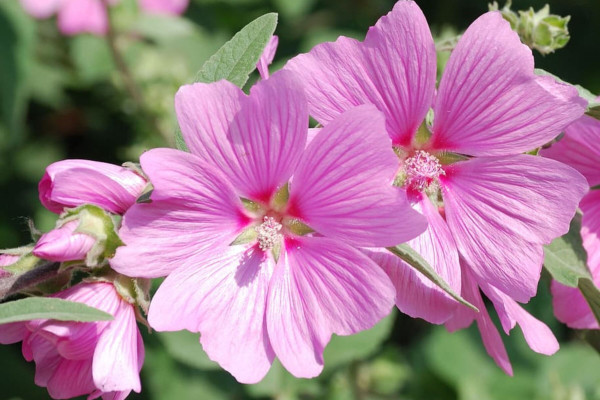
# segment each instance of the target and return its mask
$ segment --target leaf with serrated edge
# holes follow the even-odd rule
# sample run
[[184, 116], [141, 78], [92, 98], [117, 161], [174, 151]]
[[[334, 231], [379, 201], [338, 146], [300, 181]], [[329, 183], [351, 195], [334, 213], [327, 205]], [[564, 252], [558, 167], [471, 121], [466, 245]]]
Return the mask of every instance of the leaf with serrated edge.
[[468, 307], [477, 312], [479, 312], [478, 308], [463, 298], [450, 287], [448, 283], [443, 280], [428, 263], [425, 259], [424, 259], [414, 250], [406, 244], [401, 244], [396, 246], [387, 248], [387, 250], [400, 258], [412, 267], [419, 271], [421, 273], [449, 295], [460, 303]]
[[37, 319], [50, 319], [64, 321], [90, 322], [93, 321], [105, 321], [114, 319], [112, 315], [81, 303], [55, 298], [31, 297], [0, 304], [0, 324], [32, 320]]
[[594, 285], [592, 276], [587, 266], [587, 254], [583, 246], [580, 233], [581, 227], [581, 219], [578, 214], [571, 223], [569, 232], [565, 235], [556, 239], [544, 247], [544, 253], [545, 257], [544, 266], [554, 279], [564, 285], [575, 288], [579, 288], [585, 299], [589, 305], [596, 319], [600, 324], [600, 290]]

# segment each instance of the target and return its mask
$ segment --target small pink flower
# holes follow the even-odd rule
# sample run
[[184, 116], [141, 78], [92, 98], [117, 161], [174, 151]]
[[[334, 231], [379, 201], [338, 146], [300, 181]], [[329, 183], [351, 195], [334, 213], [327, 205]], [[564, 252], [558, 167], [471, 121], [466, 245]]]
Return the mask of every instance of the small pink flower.
[[[136, 204], [125, 214], [120, 235], [126, 245], [119, 248], [111, 265], [122, 274], [139, 277], [167, 276], [150, 304], [149, 322], [156, 330], [188, 330], [201, 333], [200, 340], [207, 354], [242, 382], [257, 382], [265, 376], [275, 356], [296, 377], [314, 377], [323, 369], [323, 350], [333, 333], [344, 336], [369, 328], [388, 313], [393, 304], [394, 290], [384, 272], [354, 246], [391, 246], [419, 235], [425, 228], [424, 218], [410, 208], [404, 193], [391, 185], [397, 166], [390, 140], [385, 136], [383, 115], [370, 105], [347, 111], [325, 128], [307, 145], [308, 115], [305, 94], [291, 72], [279, 72], [252, 87], [249, 97], [228, 81], [182, 86], [174, 101], [182, 132], [192, 154], [169, 149], [154, 149], [142, 155], [141, 164], [154, 186], [150, 204]], [[309, 227], [317, 232], [306, 236]]]
[[115, 214], [123, 214], [136, 200], [142, 192], [146, 185], [146, 179], [129, 169], [111, 164], [86, 160], [63, 160], [52, 164], [47, 167], [45, 174], [39, 184], [39, 195], [41, 203], [52, 212], [61, 213], [65, 207], [75, 207], [86, 204], [93, 204]]
[[[335, 42], [320, 44], [309, 53], [295, 57], [284, 68], [298, 73], [306, 87], [310, 113], [324, 126], [346, 110], [361, 104], [373, 104], [386, 115], [386, 130], [399, 157], [398, 184], [406, 190], [415, 207], [424, 213], [430, 223], [426, 233], [409, 242], [446, 280], [468, 300], [480, 303], [479, 287], [493, 300], [507, 333], [517, 321], [523, 330], [533, 329], [535, 334], [543, 334], [547, 344], [529, 343], [534, 350], [549, 354], [559, 347], [551, 332], [526, 318], [515, 301], [526, 302], [535, 294], [543, 262], [543, 245], [568, 231], [569, 223], [587, 186], [579, 173], [566, 165], [539, 157], [521, 154], [551, 141], [568, 125], [583, 114], [585, 105], [574, 88], [534, 74], [532, 54], [498, 12], [486, 13], [471, 24], [452, 52], [436, 93], [436, 50], [425, 17], [414, 1], [401, 1], [369, 30], [364, 41], [341, 37]], [[507, 373], [512, 373], [501, 340], [485, 310], [477, 314], [464, 308], [454, 309], [447, 296], [399, 260], [388, 254], [376, 251], [368, 253], [389, 273], [397, 288], [396, 304], [400, 310], [436, 323], [448, 322], [448, 326], [466, 326], [476, 319], [482, 332], [486, 348]], [[432, 127], [423, 123], [431, 106], [434, 110]], [[451, 320], [458, 314], [462, 315], [461, 323]], [[489, 329], [498, 340], [490, 340]]]
[[[600, 186], [600, 121], [587, 116], [584, 116], [566, 128], [564, 137], [548, 149], [544, 149], [539, 153], [543, 156], [551, 158], [569, 165], [576, 169], [585, 176], [590, 187]], [[581, 329], [600, 329], [598, 324], [588, 304], [578, 289], [565, 286], [553, 280], [551, 288], [553, 296], [554, 313], [559, 320], [572, 328]], [[583, 244], [588, 256], [587, 263], [596, 285], [600, 287], [600, 190], [594, 189], [583, 197], [579, 206], [583, 213], [581, 233]]]
[[[50, 17], [57, 13], [58, 24], [60, 31], [66, 35], [74, 35], [82, 33], [89, 33], [97, 35], [105, 35], [108, 30], [108, 17], [105, 1], [109, 4], [115, 4], [120, 0], [20, 0], [23, 7], [31, 16], [41, 19]], [[140, 0], [140, 5], [143, 10], [150, 13], [156, 13], [176, 15], [182, 13], [187, 7], [189, 0]]]
[[136, 392], [141, 390], [139, 372], [143, 364], [144, 354], [143, 342], [136, 324], [134, 306], [125, 301], [117, 292], [111, 283], [98, 282], [79, 284], [54, 295], [54, 297], [83, 303], [114, 315], [113, 321], [85, 322], [67, 322], [51, 320], [38, 320], [0, 325], [0, 343], [7, 344], [22, 341], [23, 354], [26, 359], [36, 363], [35, 384], [46, 388], [53, 399], [64, 399], [88, 394], [90, 400], [102, 396], [104, 400], [124, 400], [132, 390]]

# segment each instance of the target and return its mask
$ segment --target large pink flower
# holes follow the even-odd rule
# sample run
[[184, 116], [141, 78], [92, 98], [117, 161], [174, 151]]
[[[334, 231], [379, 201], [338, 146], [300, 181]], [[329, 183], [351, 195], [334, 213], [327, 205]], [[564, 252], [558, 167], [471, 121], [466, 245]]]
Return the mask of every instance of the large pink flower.
[[107, 163], [85, 160], [63, 160], [52, 164], [47, 167], [45, 173], [38, 186], [40, 202], [49, 210], [56, 213], [61, 213], [65, 207], [75, 207], [87, 204], [92, 204], [115, 214], [123, 214], [136, 200], [142, 192], [146, 185], [146, 180], [130, 169]]
[[87, 322], [64, 322], [52, 320], [38, 320], [0, 325], [0, 343], [7, 344], [22, 341], [23, 354], [26, 359], [36, 363], [35, 384], [46, 388], [53, 399], [64, 399], [88, 394], [91, 400], [101, 396], [105, 400], [123, 400], [132, 391], [140, 392], [139, 372], [143, 364], [144, 354], [143, 342], [136, 324], [134, 307], [122, 298], [111, 283], [98, 282], [96, 283], [82, 283], [54, 295], [59, 298], [83, 303], [114, 315], [113, 321]]
[[[23, 7], [31, 16], [42, 19], [57, 14], [58, 20], [58, 25], [61, 32], [66, 35], [74, 35], [82, 33], [91, 33], [97, 35], [105, 35], [108, 30], [108, 17], [105, 1], [109, 4], [115, 4], [120, 0], [20, 0]], [[140, 5], [143, 10], [150, 13], [156, 13], [176, 15], [182, 13], [187, 7], [189, 0], [140, 0]]]
[[[345, 336], [373, 326], [393, 306], [394, 290], [383, 270], [353, 246], [391, 246], [415, 237], [425, 229], [425, 219], [411, 209], [403, 192], [390, 185], [398, 165], [389, 140], [385, 135], [383, 115], [371, 106], [362, 106], [342, 114], [307, 145], [308, 112], [304, 92], [290, 72], [278, 73], [252, 87], [249, 97], [228, 81], [184, 86], [177, 93], [175, 103], [180, 126], [192, 154], [169, 149], [154, 149], [142, 155], [141, 164], [154, 186], [150, 204], [136, 204], [125, 214], [120, 236], [127, 245], [119, 248], [112, 264], [117, 271], [135, 277], [168, 276], [151, 301], [149, 322], [156, 330], [188, 330], [201, 333], [201, 342], [207, 354], [242, 382], [257, 382], [266, 374], [275, 356], [297, 377], [314, 377], [324, 368], [322, 352], [332, 333]], [[317, 232], [306, 235], [310, 228]]]
[[[590, 187], [597, 187], [600, 183], [600, 121], [587, 116], [586, 115], [566, 128], [564, 137], [548, 149], [541, 150], [540, 154], [572, 166], [585, 176]], [[586, 301], [578, 289], [565, 286], [553, 280], [551, 288], [553, 296], [554, 313], [559, 320], [576, 329], [600, 329], [599, 325]], [[600, 191], [595, 188], [585, 195], [581, 201], [580, 206], [583, 213], [581, 234], [583, 239], [583, 244], [588, 256], [587, 263], [596, 285], [600, 287]]]
[[[422, 12], [413, 1], [399, 1], [391, 12], [370, 28], [363, 42], [341, 36], [336, 42], [318, 45], [309, 53], [294, 58], [284, 67], [300, 75], [305, 86], [311, 115], [326, 126], [341, 113], [359, 104], [373, 104], [385, 114], [387, 132], [400, 159], [400, 172], [395, 182], [406, 189], [415, 206], [423, 211], [429, 222], [428, 232], [411, 242], [451, 285], [462, 280], [462, 295], [482, 306], [478, 286], [493, 300], [507, 333], [518, 321], [528, 338], [540, 333], [546, 342], [544, 346], [532, 345], [532, 349], [548, 354], [558, 349], [556, 341], [549, 331], [522, 310], [514, 301], [526, 302], [536, 293], [543, 257], [543, 245], [566, 232], [577, 205], [587, 188], [584, 180], [577, 171], [553, 160], [522, 154], [552, 140], [563, 128], [583, 114], [585, 105], [574, 88], [534, 74], [532, 54], [497, 12], [487, 13], [476, 20], [463, 35], [450, 57], [436, 94], [436, 54], [433, 40]], [[387, 255], [371, 254], [388, 272], [398, 288], [397, 304], [400, 309], [434, 322], [446, 321], [453, 313], [440, 293], [436, 299], [422, 292], [424, 277], [411, 271], [400, 261]], [[462, 308], [457, 310], [461, 321], [449, 321], [449, 327], [465, 326], [477, 319], [489, 353], [510, 373], [510, 364], [498, 355], [505, 351], [500, 340], [488, 340], [487, 329], [496, 331], [484, 309], [478, 314]], [[431, 106], [433, 110], [433, 126], [423, 123]], [[446, 306], [445, 316], [439, 305]]]

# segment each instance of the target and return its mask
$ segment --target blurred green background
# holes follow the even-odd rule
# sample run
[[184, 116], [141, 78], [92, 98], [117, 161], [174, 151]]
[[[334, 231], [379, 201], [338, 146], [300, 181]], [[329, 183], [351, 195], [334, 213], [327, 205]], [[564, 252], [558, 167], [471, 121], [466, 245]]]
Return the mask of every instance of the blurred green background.
[[[143, 105], [133, 100], [118, 72], [105, 39], [87, 35], [64, 37], [58, 32], [54, 20], [34, 21], [21, 10], [17, 0], [0, 0], [0, 194], [0, 248], [15, 247], [29, 242], [27, 219], [31, 218], [43, 232], [52, 228], [56, 217], [41, 207], [37, 197], [37, 184], [47, 164], [65, 158], [83, 158], [118, 163], [136, 159], [146, 149], [172, 144], [176, 126], [172, 99], [179, 85], [190, 82], [202, 63], [246, 23], [267, 12], [278, 11], [280, 44], [272, 69], [280, 68], [288, 58], [311, 49], [313, 45], [345, 35], [362, 39], [368, 27], [393, 7], [393, 0], [193, 0], [183, 19], [140, 15], [134, 0], [125, 0], [111, 12], [117, 35], [117, 42], [143, 99]], [[518, 328], [505, 340], [515, 371], [515, 378], [506, 377], [485, 353], [476, 329], [450, 334], [443, 329], [395, 313], [372, 330], [351, 338], [334, 338], [326, 352], [326, 367], [321, 377], [313, 380], [294, 379], [277, 364], [261, 384], [242, 386], [205, 357], [195, 335], [183, 333], [146, 335], [147, 357], [142, 373], [143, 391], [131, 399], [319, 399], [510, 400], [514, 399], [567, 400], [600, 399], [600, 359], [596, 353], [552, 317], [547, 277], [540, 282], [539, 295], [526, 308], [549, 325], [561, 343], [561, 350], [554, 357], [539, 356], [528, 349]], [[596, 93], [600, 93], [600, 54], [597, 40], [600, 36], [600, 2], [593, 0], [551, 0], [551, 12], [570, 16], [571, 42], [563, 49], [544, 57], [536, 55], [536, 65], [572, 83], [578, 83]], [[488, 9], [486, 0], [442, 1], [418, 1], [437, 37], [453, 36], [465, 29], [471, 21]], [[34, 365], [24, 362], [18, 345], [0, 347], [0, 371], [3, 381], [0, 399], [48, 399], [45, 389], [33, 386]], [[513, 1], [513, 9], [540, 8], [546, 1]]]

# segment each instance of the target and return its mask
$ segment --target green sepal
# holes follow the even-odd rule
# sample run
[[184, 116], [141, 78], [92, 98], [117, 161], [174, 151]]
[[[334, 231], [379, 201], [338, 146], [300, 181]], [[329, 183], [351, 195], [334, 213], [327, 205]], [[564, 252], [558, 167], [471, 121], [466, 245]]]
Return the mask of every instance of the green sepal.
[[87, 254], [85, 261], [86, 266], [93, 268], [100, 266], [103, 260], [113, 257], [118, 247], [124, 245], [117, 234], [114, 220], [109, 214], [99, 207], [89, 204], [66, 210], [61, 216], [61, 218], [57, 224], [57, 228], [71, 221], [77, 220], [80, 223], [74, 232], [86, 234], [95, 239], [94, 245]]
[[406, 244], [401, 244], [396, 246], [387, 248], [388, 251], [397, 256], [421, 273], [440, 288], [457, 301], [462, 304], [477, 312], [479, 312], [478, 308], [463, 298], [450, 287], [448, 283], [444, 281], [421, 255]]
[[271, 201], [273, 208], [280, 210], [284, 209], [289, 199], [289, 185], [290, 184], [286, 183], [275, 193]]
[[[38, 264], [41, 260], [37, 257], [30, 253], [27, 254], [22, 256], [14, 263], [10, 265], [2, 267], [2, 269], [14, 275], [20, 275], [29, 271], [33, 270]], [[9, 254], [8, 252], [4, 254]]]
[[252, 226], [247, 228], [238, 235], [229, 245], [230, 246], [240, 245], [249, 243], [256, 240], [258, 235], [258, 234], [254, 226]]

